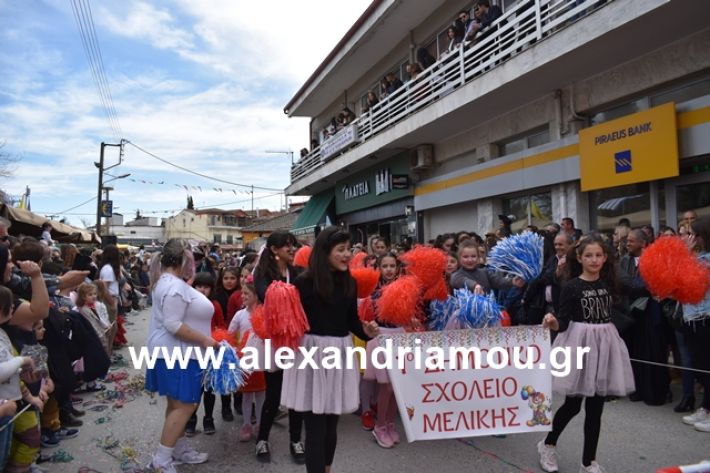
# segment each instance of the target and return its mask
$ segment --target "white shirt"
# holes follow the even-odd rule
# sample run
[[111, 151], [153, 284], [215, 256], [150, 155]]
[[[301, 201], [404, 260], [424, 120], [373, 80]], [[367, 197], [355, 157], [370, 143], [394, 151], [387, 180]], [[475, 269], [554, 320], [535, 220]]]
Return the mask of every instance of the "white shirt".
[[240, 339], [242, 338], [245, 332], [252, 329], [250, 318], [250, 314], [249, 309], [245, 308], [238, 311], [237, 312], [230, 322], [228, 329], [229, 334], [239, 333]]
[[20, 384], [19, 370], [22, 362], [22, 358], [14, 355], [12, 345], [8, 336], [4, 330], [0, 329], [0, 399], [8, 401], [15, 401], [22, 398]]
[[[211, 321], [214, 311], [214, 305], [205, 296], [174, 275], [167, 273], [163, 273], [152, 291], [153, 304], [147, 346], [151, 354], [155, 347], [165, 347], [169, 350], [180, 348], [185, 354], [188, 346], [194, 346], [177, 338], [175, 334], [180, 328], [184, 324], [205, 336], [211, 336]], [[194, 351], [190, 358], [197, 359]], [[158, 357], [163, 358], [163, 354], [159, 352]]]
[[119, 297], [119, 286], [113, 268], [109, 264], [105, 264], [100, 271], [99, 279], [107, 283], [109, 292], [111, 295], [117, 298]]

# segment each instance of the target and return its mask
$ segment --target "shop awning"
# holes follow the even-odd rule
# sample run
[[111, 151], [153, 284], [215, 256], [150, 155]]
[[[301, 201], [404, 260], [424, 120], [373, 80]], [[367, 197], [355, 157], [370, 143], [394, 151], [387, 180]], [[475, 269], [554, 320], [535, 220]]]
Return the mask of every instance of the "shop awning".
[[24, 234], [30, 236], [40, 237], [41, 231], [41, 226], [46, 222], [51, 223], [53, 237], [61, 242], [90, 243], [93, 241], [100, 241], [99, 237], [86, 230], [79, 229], [63, 223], [47, 219], [28, 210], [12, 207], [8, 205], [3, 205], [0, 214], [9, 220], [14, 224], [19, 224], [17, 229], [9, 231], [12, 234]]
[[623, 197], [610, 199], [602, 203], [598, 206], [598, 210], [604, 210], [615, 211], [619, 209], [622, 205], [631, 200], [639, 198], [644, 196], [646, 194], [640, 194], [638, 195], [627, 196]]
[[335, 197], [331, 190], [312, 196], [299, 215], [292, 228], [293, 235], [301, 235], [313, 232], [323, 219], [329, 206]]

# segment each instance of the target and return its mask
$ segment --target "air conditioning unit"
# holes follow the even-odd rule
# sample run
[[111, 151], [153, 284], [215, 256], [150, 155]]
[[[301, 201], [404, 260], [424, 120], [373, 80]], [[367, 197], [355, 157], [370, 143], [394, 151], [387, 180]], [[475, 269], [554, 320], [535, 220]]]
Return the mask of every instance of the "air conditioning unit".
[[411, 150], [410, 159], [412, 171], [431, 169], [435, 165], [433, 145], [428, 144], [426, 145], [421, 145]]

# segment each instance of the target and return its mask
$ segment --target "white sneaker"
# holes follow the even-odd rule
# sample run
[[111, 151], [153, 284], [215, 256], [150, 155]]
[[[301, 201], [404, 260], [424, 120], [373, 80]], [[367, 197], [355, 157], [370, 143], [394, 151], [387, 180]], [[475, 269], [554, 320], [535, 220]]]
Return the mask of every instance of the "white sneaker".
[[538, 452], [540, 456], [539, 462], [542, 469], [546, 472], [558, 472], [558, 455], [555, 447], [544, 444], [544, 439], [537, 443]]
[[156, 466], [152, 461], [146, 469], [146, 472], [153, 473], [178, 473], [174, 466], [173, 462], [167, 464], [162, 466]]
[[694, 414], [686, 416], [682, 418], [683, 423], [690, 425], [694, 425], [694, 424], [710, 420], [710, 411], [706, 409], [701, 407]]
[[185, 450], [179, 454], [173, 453], [173, 465], [190, 464], [199, 464], [207, 462], [208, 458], [208, 453], [199, 452], [190, 447]]
[[697, 422], [694, 424], [694, 428], [699, 431], [704, 432], [710, 432], [710, 420], [704, 420], [706, 421]]
[[592, 461], [590, 465], [591, 466], [586, 467], [582, 464], [579, 471], [579, 473], [606, 473], [606, 470], [601, 467], [596, 461]]

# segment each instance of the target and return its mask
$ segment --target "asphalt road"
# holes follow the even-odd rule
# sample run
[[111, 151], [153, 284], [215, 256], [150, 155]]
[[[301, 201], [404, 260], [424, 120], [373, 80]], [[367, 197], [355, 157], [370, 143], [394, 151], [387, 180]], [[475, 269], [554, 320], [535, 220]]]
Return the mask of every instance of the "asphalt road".
[[[505, 438], [488, 437], [426, 442], [404, 443], [388, 451], [378, 447], [371, 434], [360, 429], [358, 416], [346, 415], [340, 421], [338, 448], [332, 473], [388, 472], [419, 472], [442, 473], [483, 472], [499, 473], [516, 472], [539, 472], [536, 444], [542, 435], [532, 434], [511, 435]], [[657, 407], [622, 400], [606, 404], [597, 459], [610, 473], [639, 472], [655, 472], [659, 467], [697, 463], [704, 459], [710, 460], [710, 434], [698, 432], [682, 423], [679, 416], [672, 411], [673, 404]], [[40, 465], [52, 472], [104, 473], [139, 470], [147, 464], [159, 437], [165, 401], [143, 393], [119, 408], [114, 408], [115, 401], [103, 402], [111, 407], [101, 412], [87, 410], [79, 437], [61, 442], [60, 447], [75, 459], [67, 463], [47, 463]], [[209, 452], [208, 464], [176, 467], [180, 473], [243, 472], [305, 472], [305, 467], [292, 464], [288, 450], [288, 437], [285, 421], [278, 422], [272, 431], [272, 464], [260, 464], [254, 458], [254, 443], [239, 443], [238, 436], [241, 417], [230, 423], [223, 422], [220, 417], [220, 400], [215, 408], [217, 433], [211, 436], [199, 434], [192, 440], [199, 450]], [[583, 416], [579, 415], [571, 422], [559, 441], [560, 472], [578, 472], [581, 459]], [[149, 317], [149, 309], [129, 318], [128, 341], [138, 347], [145, 341]], [[110, 373], [126, 372], [132, 377], [141, 372], [121, 366]], [[119, 444], [107, 450], [98, 445], [102, 442]], [[95, 401], [96, 395], [83, 395], [86, 401]], [[673, 390], [677, 399], [680, 386], [674, 383]], [[102, 409], [90, 402], [84, 408]], [[128, 349], [118, 351], [128, 360]], [[115, 389], [115, 383], [106, 383], [109, 389]], [[125, 470], [121, 469], [120, 457], [124, 459]], [[49, 455], [58, 449], [45, 450]]]

